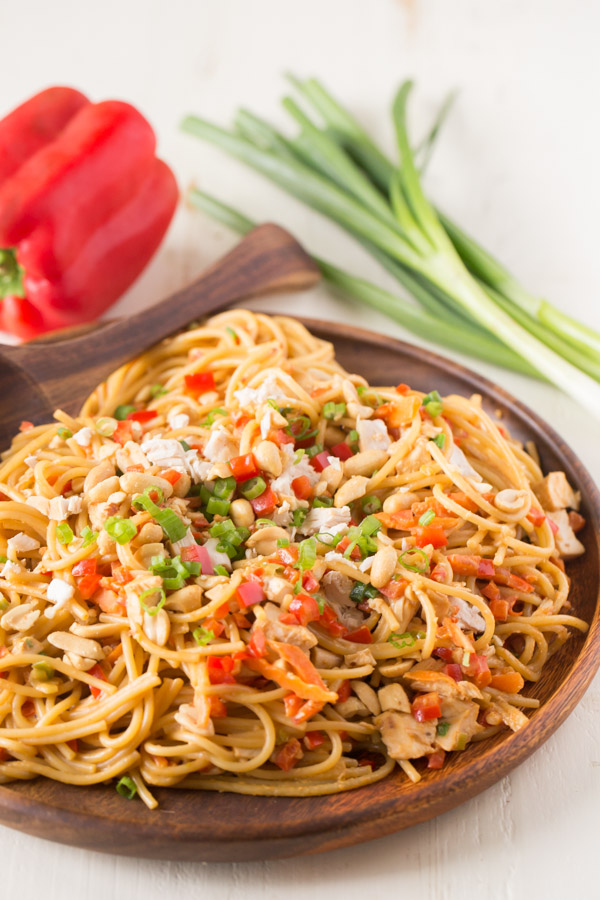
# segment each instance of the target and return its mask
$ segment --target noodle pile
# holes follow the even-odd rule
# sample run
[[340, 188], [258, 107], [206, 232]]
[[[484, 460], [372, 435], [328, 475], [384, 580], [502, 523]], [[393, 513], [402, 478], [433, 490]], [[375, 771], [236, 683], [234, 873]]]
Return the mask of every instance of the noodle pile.
[[526, 451], [483, 411], [479, 397], [424, 395], [405, 386], [375, 388], [338, 366], [330, 344], [314, 337], [293, 320], [232, 310], [165, 341], [114, 373], [91, 395], [76, 419], [58, 410], [53, 423], [35, 427], [25, 422], [0, 467], [0, 780], [45, 776], [65, 783], [86, 785], [118, 779], [117, 790], [156, 807], [151, 786], [172, 786], [268, 795], [307, 796], [349, 790], [382, 779], [398, 764], [413, 781], [444, 764], [445, 757], [504, 728], [521, 729], [538, 701], [521, 693], [526, 682], [536, 683], [549, 656], [588, 624], [569, 613], [569, 580], [562, 560], [580, 554], [578, 498], [560, 471], [543, 476], [533, 446]]

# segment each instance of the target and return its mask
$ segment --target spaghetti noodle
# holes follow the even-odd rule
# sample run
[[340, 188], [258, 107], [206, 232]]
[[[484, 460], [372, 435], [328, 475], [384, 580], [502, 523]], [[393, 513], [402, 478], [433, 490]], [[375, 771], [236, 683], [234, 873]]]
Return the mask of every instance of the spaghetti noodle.
[[485, 413], [479, 398], [420, 393], [404, 385], [374, 388], [337, 365], [331, 344], [313, 337], [296, 321], [234, 309], [167, 340], [114, 373], [90, 397], [76, 419], [58, 410], [53, 423], [35, 427], [25, 422], [0, 467], [0, 778], [5, 781], [45, 776], [65, 783], [87, 785], [119, 778], [118, 789], [155, 807], [152, 786], [173, 786], [269, 795], [308, 796], [351, 789], [382, 779], [398, 764], [413, 781], [421, 777], [422, 762], [439, 769], [446, 755], [507, 727], [518, 730], [539, 701], [520, 693], [526, 682], [536, 683], [549, 656], [587, 623], [569, 613], [569, 582], [562, 559], [580, 554], [578, 498], [560, 471], [543, 476], [536, 459]]

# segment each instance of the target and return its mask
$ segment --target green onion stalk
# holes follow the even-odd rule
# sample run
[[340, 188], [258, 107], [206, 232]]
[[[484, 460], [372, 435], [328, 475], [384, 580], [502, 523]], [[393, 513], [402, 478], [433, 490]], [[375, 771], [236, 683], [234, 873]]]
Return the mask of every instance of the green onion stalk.
[[[406, 105], [412, 83], [404, 83], [394, 99], [393, 114], [400, 164], [389, 161], [355, 120], [314, 80], [293, 83], [324, 122], [324, 128], [314, 123], [291, 98], [284, 98], [283, 106], [301, 128], [297, 136], [289, 139], [246, 110], [238, 112], [232, 132], [190, 115], [183, 122], [184, 130], [229, 152], [350, 232], [418, 300], [419, 306], [317, 258], [322, 273], [329, 282], [356, 299], [389, 315], [422, 338], [555, 384], [600, 418], [600, 335], [526, 292], [497, 261], [429, 202], [424, 192], [406, 124]], [[189, 202], [243, 234], [254, 226], [251, 220], [197, 189], [190, 190]], [[428, 156], [448, 103], [419, 151], [421, 158]]]

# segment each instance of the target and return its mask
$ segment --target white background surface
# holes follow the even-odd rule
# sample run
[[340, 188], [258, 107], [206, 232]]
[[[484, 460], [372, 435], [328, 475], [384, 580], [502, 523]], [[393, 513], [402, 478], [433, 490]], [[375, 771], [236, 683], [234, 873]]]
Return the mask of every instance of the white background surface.
[[[600, 291], [598, 141], [600, 134], [598, 42], [600, 7], [594, 0], [355, 0], [103, 0], [102, 4], [77, 0], [0, 0], [1, 58], [0, 115], [51, 82], [73, 84], [97, 100], [115, 96], [137, 104], [157, 128], [161, 153], [176, 171], [182, 190], [192, 179], [258, 219], [274, 219], [288, 225], [310, 248], [361, 274], [380, 275], [337, 230], [230, 159], [178, 132], [177, 123], [187, 111], [227, 124], [237, 104], [282, 121], [277, 102], [286, 90], [284, 71], [318, 75], [392, 149], [388, 107], [396, 84], [409, 74], [418, 80], [413, 122], [423, 128], [447, 89], [458, 86], [460, 94], [429, 172], [428, 187], [440, 205], [500, 256], [529, 286], [600, 329]], [[1, 896], [29, 900], [196, 898], [227, 900], [385, 897], [475, 900], [598, 895], [597, 805], [600, 799], [600, 683], [597, 679], [574, 714], [535, 756], [485, 794], [432, 822], [361, 847], [307, 859], [234, 865], [174, 864], [113, 858], [51, 844], [0, 828]], [[120, 313], [143, 308], [190, 280], [235, 241], [230, 234], [182, 207], [157, 258], [119, 306]], [[599, 428], [583, 411], [553, 389], [473, 363], [552, 421], [600, 481]], [[280, 299], [279, 309], [347, 321], [406, 337], [399, 325], [317, 289], [308, 296]]]

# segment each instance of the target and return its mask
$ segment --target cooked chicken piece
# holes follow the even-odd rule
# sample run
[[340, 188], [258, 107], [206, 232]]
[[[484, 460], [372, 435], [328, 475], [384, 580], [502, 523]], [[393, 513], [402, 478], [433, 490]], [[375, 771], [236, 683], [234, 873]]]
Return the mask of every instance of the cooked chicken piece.
[[404, 689], [399, 683], [391, 683], [379, 689], [378, 695], [382, 710], [396, 710], [405, 713], [410, 713], [410, 702]]
[[516, 732], [529, 723], [528, 717], [520, 710], [511, 705], [503, 699], [498, 698], [487, 708], [491, 712], [497, 712], [503, 723]]
[[569, 515], [565, 508], [557, 511], [547, 513], [548, 518], [557, 526], [558, 530], [554, 535], [556, 547], [560, 555], [564, 559], [572, 559], [581, 555], [585, 552], [585, 548], [576, 536], [571, 526], [569, 519]]
[[322, 585], [328, 604], [333, 608], [342, 624], [350, 630], [354, 630], [360, 627], [364, 621], [364, 616], [351, 599], [349, 595], [354, 583], [350, 577], [336, 571], [328, 571], [322, 579]]
[[364, 649], [351, 654], [347, 654], [344, 658], [344, 663], [347, 667], [354, 668], [369, 665], [374, 667], [376, 662], [371, 651], [367, 648]]
[[543, 480], [534, 485], [534, 491], [540, 502], [544, 510], [556, 511], [568, 507], [575, 509], [579, 509], [580, 501], [581, 498], [579, 492], [575, 492], [568, 482], [565, 473], [561, 471], [557, 471], [548, 473]]
[[256, 618], [256, 625], [262, 628], [267, 639], [295, 645], [307, 653], [318, 643], [317, 639], [306, 627], [298, 625], [288, 625], [278, 621], [281, 611], [279, 607], [272, 603], [266, 603], [263, 607], [255, 606], [254, 611]]
[[381, 705], [377, 694], [371, 686], [364, 681], [357, 679], [353, 679], [351, 683], [352, 691], [367, 708], [370, 715], [377, 715], [381, 713]]
[[433, 720], [419, 723], [410, 714], [388, 710], [379, 715], [374, 721], [381, 733], [382, 738], [390, 757], [399, 760], [406, 760], [419, 758], [433, 751], [433, 745], [436, 735], [436, 726], [437, 720]]
[[419, 606], [418, 600], [405, 596], [397, 599], [390, 600], [390, 606], [398, 621], [398, 631], [403, 634], [407, 629], [410, 622], [415, 615]]
[[[479, 707], [474, 702], [454, 699], [442, 699], [441, 705], [442, 715], [438, 725], [436, 744], [445, 750], [449, 751], [459, 749], [464, 749], [465, 745], [481, 727], [477, 721]], [[446, 731], [446, 723], [449, 726]]]
[[412, 690], [423, 692], [437, 692], [442, 698], [461, 698], [475, 696], [482, 697], [477, 685], [464, 681], [457, 682], [451, 677], [441, 672], [426, 669], [417, 671], [414, 668], [403, 676]]
[[351, 696], [346, 700], [335, 704], [335, 709], [339, 714], [345, 718], [351, 718], [355, 716], [359, 716], [364, 717], [370, 715], [368, 708], [357, 696]]
[[323, 648], [319, 647], [313, 647], [312, 652], [312, 660], [313, 664], [316, 668], [327, 669], [335, 668], [341, 665], [343, 661], [342, 657]]

